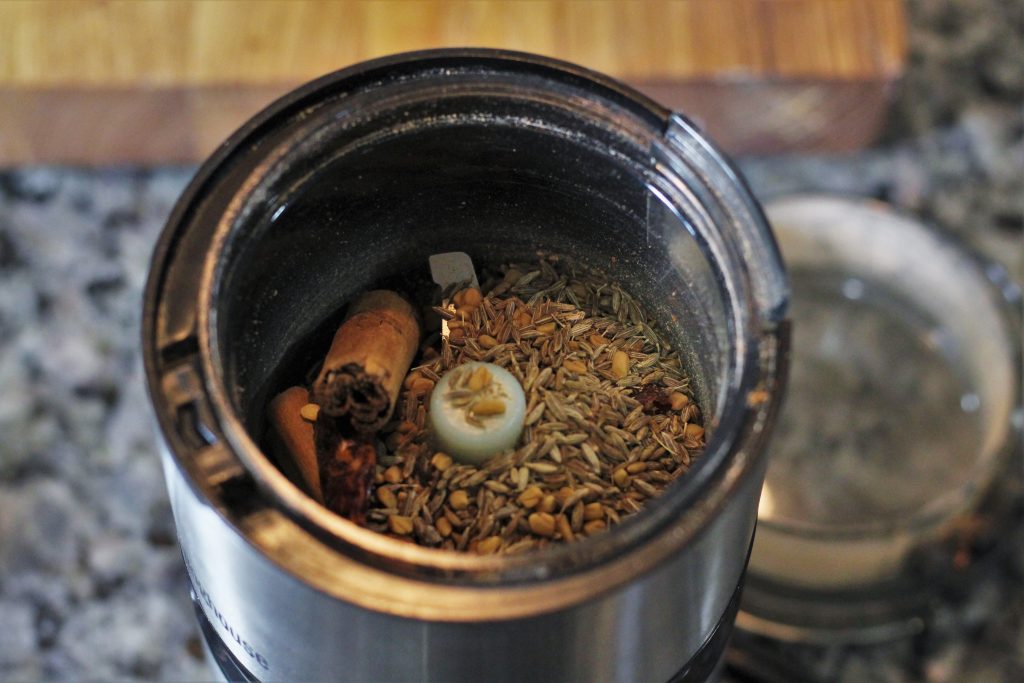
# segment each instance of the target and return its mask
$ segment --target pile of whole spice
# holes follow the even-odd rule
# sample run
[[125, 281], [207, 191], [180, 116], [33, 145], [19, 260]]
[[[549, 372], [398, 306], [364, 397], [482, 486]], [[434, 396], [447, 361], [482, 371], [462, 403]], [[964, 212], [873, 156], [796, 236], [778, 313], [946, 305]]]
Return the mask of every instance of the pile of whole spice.
[[[615, 284], [588, 271], [577, 272], [550, 256], [535, 264], [510, 266], [480, 290], [469, 288], [456, 291], [433, 310], [444, 320], [443, 332], [430, 335], [420, 354], [420, 362], [405, 376], [393, 417], [380, 431], [385, 447], [377, 460], [364, 526], [379, 532], [430, 547], [487, 554], [522, 552], [599, 533], [640, 509], [688, 468], [695, 451], [705, 445], [700, 411], [689, 395], [689, 384], [676, 353], [652, 325], [635, 299]], [[489, 393], [490, 375], [459, 366], [482, 360], [508, 370], [521, 384], [526, 396], [526, 421], [518, 446], [476, 466], [459, 463], [433, 446], [427, 414], [434, 385], [448, 372], [464, 373], [451, 379], [444, 400], [471, 413], [466, 419], [485, 419], [501, 402]]]

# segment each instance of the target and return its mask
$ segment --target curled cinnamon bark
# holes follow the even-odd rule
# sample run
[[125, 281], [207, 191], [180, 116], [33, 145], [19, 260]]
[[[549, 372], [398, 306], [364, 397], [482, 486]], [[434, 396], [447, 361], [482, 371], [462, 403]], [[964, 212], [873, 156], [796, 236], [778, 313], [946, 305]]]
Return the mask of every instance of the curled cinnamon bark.
[[346, 319], [337, 331], [320, 373], [313, 385], [314, 402], [321, 406], [321, 412], [332, 418], [345, 418], [359, 435], [372, 435], [387, 423], [393, 411], [401, 386], [417, 350], [420, 336], [420, 324], [412, 305], [399, 294], [384, 289], [365, 293], [353, 303]]

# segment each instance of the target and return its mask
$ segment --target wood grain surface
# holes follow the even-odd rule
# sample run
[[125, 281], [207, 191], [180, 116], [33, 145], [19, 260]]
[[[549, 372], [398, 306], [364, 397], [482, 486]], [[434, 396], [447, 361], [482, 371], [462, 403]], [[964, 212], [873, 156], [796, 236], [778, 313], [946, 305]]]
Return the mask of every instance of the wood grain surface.
[[[710, 132], [732, 151], [772, 151], [778, 149], [848, 149], [868, 142], [884, 109], [886, 88], [899, 76], [905, 56], [904, 13], [900, 0], [467, 0], [232, 1], [8, 0], [0, 3], [0, 165], [57, 161], [80, 163], [192, 161], [202, 158], [233, 129], [272, 98], [306, 80], [364, 59], [405, 50], [468, 45], [526, 50], [573, 61], [623, 79], [706, 121]], [[859, 113], [855, 125], [826, 135], [825, 128], [841, 114], [848, 118], [851, 101]], [[788, 117], [816, 102], [817, 108], [796, 134]], [[767, 120], [759, 111], [765, 104], [782, 119]]]

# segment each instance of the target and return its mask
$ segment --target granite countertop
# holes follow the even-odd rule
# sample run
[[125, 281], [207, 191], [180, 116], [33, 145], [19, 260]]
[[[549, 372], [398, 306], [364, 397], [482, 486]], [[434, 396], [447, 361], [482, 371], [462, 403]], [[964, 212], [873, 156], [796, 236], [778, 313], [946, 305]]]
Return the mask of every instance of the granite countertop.
[[[0, 680], [208, 680], [151, 427], [138, 353], [140, 302], [151, 249], [176, 198], [195, 168], [109, 169], [30, 168], [0, 171], [0, 602]], [[877, 147], [855, 155], [831, 158], [808, 156], [740, 160], [756, 192], [763, 196], [798, 190], [827, 190], [882, 198], [950, 229], [1024, 281], [1024, 70], [1024, 7], [1001, 0], [917, 1], [911, 3], [912, 57], [908, 75], [897, 91], [890, 127]], [[1018, 588], [984, 624], [934, 652], [912, 653], [878, 650], [829, 670], [828, 675], [844, 681], [1024, 681], [1021, 584], [1024, 577], [1024, 537], [1018, 534], [1005, 573]]]

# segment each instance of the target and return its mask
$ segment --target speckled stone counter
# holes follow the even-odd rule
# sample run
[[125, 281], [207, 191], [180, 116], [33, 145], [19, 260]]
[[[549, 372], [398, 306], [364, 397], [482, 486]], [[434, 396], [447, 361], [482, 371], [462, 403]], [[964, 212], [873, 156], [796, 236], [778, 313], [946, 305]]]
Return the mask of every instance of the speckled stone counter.
[[[140, 303], [150, 251], [176, 198], [195, 171], [191, 168], [81, 170], [39, 168], [0, 171], [0, 680], [208, 680], [155, 448], [138, 356]], [[1024, 125], [1021, 120], [1024, 91], [1024, 6], [1000, 0], [913, 3], [912, 67], [897, 97], [888, 136], [876, 149], [853, 156], [744, 159], [741, 165], [762, 197], [795, 190], [827, 190], [883, 198], [952, 230], [1024, 281]], [[1024, 681], [1021, 592], [1024, 569], [1024, 537], [1006, 539], [1017, 546], [1004, 572], [1018, 587], [984, 623], [936, 652], [875, 651], [821, 671], [843, 681]]]
[[154, 448], [138, 355], [140, 297], [150, 252], [170, 208], [193, 171], [77, 171], [42, 169], [0, 174], [0, 506], [0, 680], [200, 679], [209, 676], [203, 665], [159, 461]]

